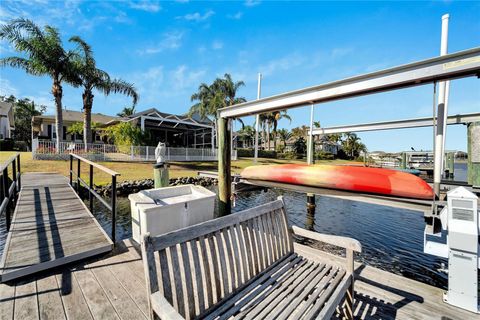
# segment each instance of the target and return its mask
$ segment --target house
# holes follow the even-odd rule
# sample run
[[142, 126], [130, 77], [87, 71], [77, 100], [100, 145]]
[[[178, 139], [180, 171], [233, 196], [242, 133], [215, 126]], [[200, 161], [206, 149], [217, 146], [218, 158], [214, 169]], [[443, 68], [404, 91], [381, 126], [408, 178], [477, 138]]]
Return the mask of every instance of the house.
[[201, 119], [197, 114], [190, 117], [186, 115], [177, 115], [161, 112], [155, 108], [151, 108], [144, 111], [138, 112], [132, 115], [116, 121], [122, 121], [131, 122], [140, 127], [143, 132], [148, 132], [153, 143], [163, 142], [168, 147], [197, 148], [209, 148], [214, 145], [215, 127], [213, 122], [208, 119]]
[[9, 102], [0, 101], [0, 140], [11, 138], [15, 127], [14, 112], [13, 103]]
[[[342, 149], [342, 146], [336, 142], [330, 141], [324, 137], [316, 136], [314, 138], [315, 148], [315, 152], [324, 152], [334, 154], [332, 155], [337, 155], [339, 150]], [[288, 151], [293, 151], [294, 149], [294, 145], [296, 141], [299, 138], [295, 137], [290, 137], [286, 142], [286, 146], [285, 150]], [[306, 144], [308, 140], [307, 137], [304, 137]]]
[[[197, 116], [189, 117], [185, 115], [177, 115], [160, 112], [155, 107], [126, 117], [110, 116], [98, 113], [92, 113], [92, 123], [97, 123], [101, 129], [123, 122], [130, 122], [139, 127], [142, 131], [147, 132], [150, 138], [151, 145], [155, 145], [159, 142], [164, 142], [169, 147], [210, 148], [213, 143], [214, 131], [215, 126], [211, 120], [202, 120]], [[41, 115], [32, 118], [32, 134], [34, 139], [55, 141], [56, 137], [55, 115]], [[77, 134], [68, 134], [68, 128], [73, 124], [79, 122], [83, 123], [83, 112], [63, 109], [63, 141], [83, 143], [83, 135]], [[94, 143], [103, 143], [102, 138], [98, 131], [94, 133]]]
[[[56, 139], [56, 127], [55, 123], [56, 119], [55, 115], [41, 115], [32, 117], [32, 135], [33, 139], [37, 138], [40, 140], [50, 140], [52, 141]], [[83, 123], [84, 119], [84, 112], [64, 109], [62, 110], [63, 120], [63, 134], [62, 141], [83, 143], [83, 135], [79, 134], [68, 134], [68, 128], [75, 123]], [[97, 123], [101, 125], [107, 125], [117, 120], [121, 120], [122, 118], [114, 116], [110, 116], [98, 113], [92, 113], [92, 123]], [[103, 143], [100, 134], [95, 133], [92, 137], [94, 143]]]

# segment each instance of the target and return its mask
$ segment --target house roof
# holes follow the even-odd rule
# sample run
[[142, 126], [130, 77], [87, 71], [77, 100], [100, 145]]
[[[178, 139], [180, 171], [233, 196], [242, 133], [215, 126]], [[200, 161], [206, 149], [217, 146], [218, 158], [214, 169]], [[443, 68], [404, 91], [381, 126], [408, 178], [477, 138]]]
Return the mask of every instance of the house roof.
[[141, 116], [154, 116], [161, 117], [167, 119], [178, 120], [191, 123], [192, 125], [199, 124], [197, 123], [208, 125], [212, 125], [212, 121], [208, 119], [203, 119], [197, 114], [195, 114], [190, 117], [186, 114], [182, 115], [177, 115], [161, 112], [155, 108], [150, 108], [140, 112], [138, 112], [126, 118], [131, 119], [137, 118]]
[[[84, 113], [80, 111], [68, 110], [64, 109], [62, 112], [63, 117], [63, 121], [74, 122], [83, 122], [84, 118]], [[121, 119], [120, 117], [106, 115], [99, 113], [92, 113], [92, 122], [100, 123], [105, 124], [114, 120]], [[55, 115], [42, 115], [40, 116], [34, 116], [33, 121], [46, 119], [51, 120], [55, 120]]]

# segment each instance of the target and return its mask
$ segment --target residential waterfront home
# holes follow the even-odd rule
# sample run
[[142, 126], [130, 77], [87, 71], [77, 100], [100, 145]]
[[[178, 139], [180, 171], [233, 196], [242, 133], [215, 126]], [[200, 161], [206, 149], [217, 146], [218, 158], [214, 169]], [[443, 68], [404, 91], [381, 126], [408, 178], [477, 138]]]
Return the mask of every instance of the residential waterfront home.
[[12, 138], [12, 134], [15, 128], [14, 111], [14, 104], [10, 102], [8, 102], [0, 101], [0, 140], [11, 138]]
[[[32, 117], [32, 135], [34, 139], [55, 141], [56, 135], [55, 115], [41, 115]], [[82, 111], [77, 111], [64, 109], [62, 110], [63, 118], [63, 134], [62, 141], [82, 143], [83, 141], [83, 134], [68, 134], [68, 128], [75, 123], [83, 123], [84, 119], [84, 115]], [[101, 125], [108, 125], [122, 119], [119, 117], [106, 115], [98, 113], [92, 113], [92, 123], [97, 123]], [[103, 143], [102, 139], [99, 133], [94, 131], [94, 134], [92, 135], [93, 143]]]
[[[110, 116], [98, 113], [92, 113], [92, 123], [98, 124], [101, 129], [123, 122], [130, 122], [149, 134], [150, 140], [150, 145], [154, 146], [163, 141], [169, 147], [196, 148], [209, 148], [212, 146], [215, 129], [213, 122], [209, 120], [202, 120], [196, 115], [190, 117], [183, 115], [177, 115], [161, 112], [153, 108], [125, 117]], [[33, 117], [32, 122], [32, 134], [34, 139], [42, 140], [55, 141], [56, 137], [55, 115], [42, 115]], [[83, 143], [83, 135], [79, 134], [72, 134], [68, 133], [68, 128], [75, 123], [79, 122], [83, 123], [84, 112], [64, 109], [63, 112], [63, 134], [62, 141], [79, 143]], [[92, 135], [93, 139], [93, 143], [105, 143], [99, 131]]]

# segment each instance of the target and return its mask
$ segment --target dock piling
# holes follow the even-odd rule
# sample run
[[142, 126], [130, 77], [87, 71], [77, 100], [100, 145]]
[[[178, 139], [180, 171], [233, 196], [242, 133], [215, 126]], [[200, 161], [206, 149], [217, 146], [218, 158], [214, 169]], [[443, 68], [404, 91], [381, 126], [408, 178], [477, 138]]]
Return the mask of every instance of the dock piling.
[[230, 215], [231, 211], [231, 198], [232, 194], [231, 185], [232, 181], [231, 176], [231, 157], [230, 148], [231, 138], [230, 140], [231, 132], [231, 120], [226, 118], [218, 118], [218, 170], [219, 174], [218, 179], [218, 194], [219, 200], [218, 204], [219, 206], [218, 211], [220, 216]]
[[467, 171], [468, 177], [468, 183], [475, 187], [480, 187], [480, 122], [472, 122], [467, 125], [467, 132], [468, 138], [467, 142], [468, 160], [468, 167]]

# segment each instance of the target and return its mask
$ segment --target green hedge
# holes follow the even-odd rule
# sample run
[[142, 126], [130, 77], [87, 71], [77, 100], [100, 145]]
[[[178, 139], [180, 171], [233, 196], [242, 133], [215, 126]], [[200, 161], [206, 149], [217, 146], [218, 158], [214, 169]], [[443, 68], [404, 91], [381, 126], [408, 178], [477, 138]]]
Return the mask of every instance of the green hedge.
[[[261, 158], [271, 158], [276, 159], [277, 157], [277, 152], [273, 151], [262, 150], [258, 150], [258, 156]], [[239, 148], [241, 149], [237, 149], [237, 157], [254, 157], [254, 151], [253, 149], [249, 149]]]

